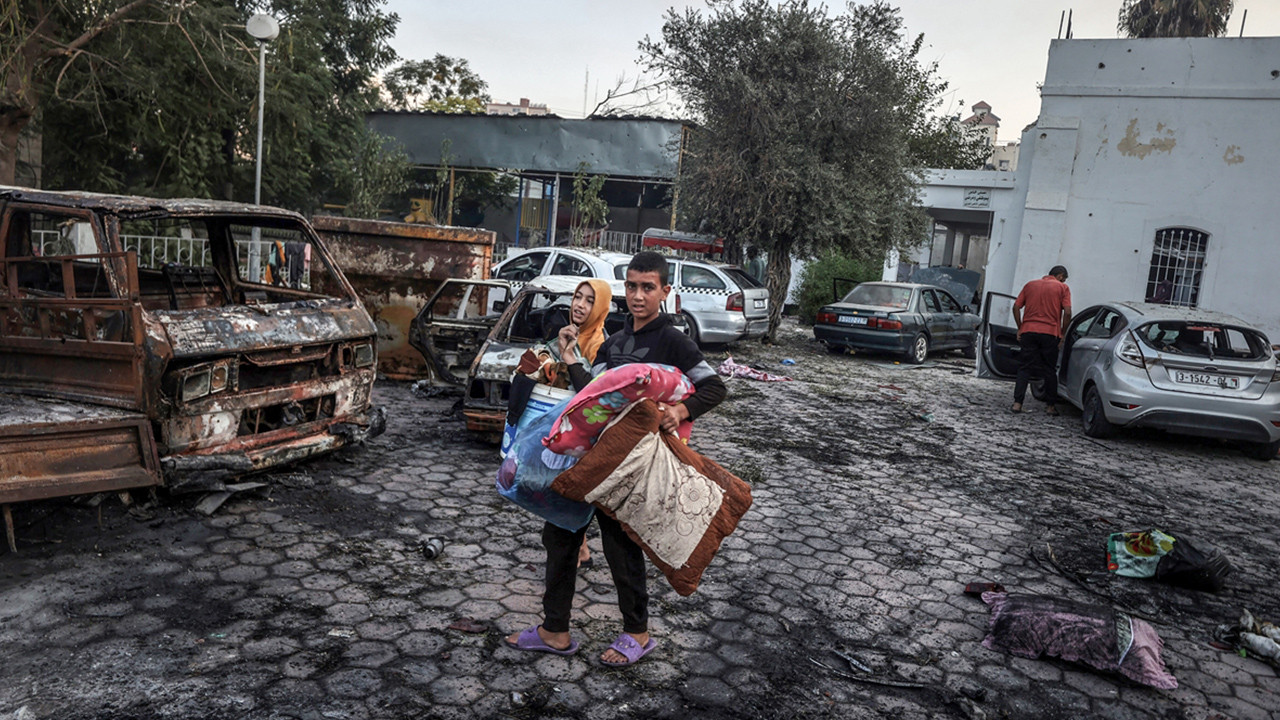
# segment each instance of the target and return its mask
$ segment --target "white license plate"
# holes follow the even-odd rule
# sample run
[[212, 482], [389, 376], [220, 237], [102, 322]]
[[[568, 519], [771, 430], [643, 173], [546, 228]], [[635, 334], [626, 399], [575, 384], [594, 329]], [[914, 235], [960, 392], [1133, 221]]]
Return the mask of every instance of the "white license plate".
[[839, 322], [843, 324], [866, 325], [869, 320], [865, 317], [842, 315], [838, 317]]
[[1180, 371], [1175, 371], [1174, 379], [1179, 383], [1192, 385], [1216, 387], [1227, 389], [1238, 389], [1240, 385], [1240, 378], [1238, 377]]
[[766, 307], [766, 299], [754, 299], [754, 309], [762, 309]]

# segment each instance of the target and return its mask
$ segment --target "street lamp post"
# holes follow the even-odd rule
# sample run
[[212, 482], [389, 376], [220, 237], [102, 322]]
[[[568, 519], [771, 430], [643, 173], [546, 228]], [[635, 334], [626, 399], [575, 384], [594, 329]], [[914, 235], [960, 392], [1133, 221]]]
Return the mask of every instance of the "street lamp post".
[[[246, 30], [259, 44], [259, 83], [255, 180], [254, 205], [261, 205], [261, 190], [265, 88], [265, 46], [279, 35], [279, 24], [272, 16], [264, 14], [254, 14], [246, 23]], [[260, 255], [261, 229], [255, 225], [252, 229], [251, 249], [248, 266], [249, 276], [255, 281], [260, 280]]]

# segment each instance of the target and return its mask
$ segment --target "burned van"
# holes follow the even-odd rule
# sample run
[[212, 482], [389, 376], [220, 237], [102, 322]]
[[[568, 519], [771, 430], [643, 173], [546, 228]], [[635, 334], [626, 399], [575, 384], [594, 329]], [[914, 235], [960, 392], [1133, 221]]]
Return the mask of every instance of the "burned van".
[[0, 187], [0, 390], [130, 410], [146, 418], [167, 477], [189, 468], [213, 475], [231, 475], [278, 466], [379, 434], [385, 425], [381, 409], [370, 405], [376, 373], [375, 325], [309, 223], [297, 213], [267, 207], [199, 200], [166, 200]]

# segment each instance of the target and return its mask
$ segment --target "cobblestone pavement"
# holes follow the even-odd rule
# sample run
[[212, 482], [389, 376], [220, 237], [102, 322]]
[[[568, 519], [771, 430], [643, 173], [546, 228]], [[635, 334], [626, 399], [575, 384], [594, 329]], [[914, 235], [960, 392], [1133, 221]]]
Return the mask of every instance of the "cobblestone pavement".
[[[661, 646], [635, 668], [603, 669], [597, 658], [619, 630], [619, 616], [596, 536], [590, 540], [601, 562], [581, 575], [573, 626], [584, 650], [571, 658], [517, 652], [502, 645], [502, 635], [538, 621], [543, 558], [537, 521], [493, 492], [496, 451], [467, 437], [456, 420], [442, 419], [452, 401], [416, 398], [405, 384], [381, 383], [376, 396], [392, 412], [389, 431], [369, 445], [308, 463], [274, 479], [270, 497], [236, 497], [209, 518], [192, 512], [192, 497], [127, 509], [114, 497], [95, 508], [69, 500], [18, 506], [20, 551], [0, 558], [0, 718], [593, 718], [954, 717], [1269, 718], [1280, 712], [1280, 679], [1269, 665], [1210, 647], [1214, 628], [1249, 608], [1260, 618], [1280, 620], [1277, 484], [1280, 463], [1253, 462], [1229, 445], [1144, 433], [1095, 442], [1080, 434], [1078, 412], [1008, 414], [1011, 385], [972, 377], [971, 364], [949, 355], [916, 370], [879, 358], [826, 355], [801, 327], [787, 326], [780, 346], [733, 347], [736, 359], [794, 375], [797, 382], [770, 384], [731, 380], [729, 401], [697, 424], [693, 445], [753, 483], [755, 504], [722, 549], [695, 595], [682, 599], [652, 570], [652, 630]], [[1060, 661], [1020, 659], [981, 647], [989, 612], [961, 589], [972, 580], [997, 581], [1012, 589], [1102, 603], [1112, 599], [1155, 619], [1178, 690], [1161, 692]], [[1237, 568], [1225, 590], [1213, 595], [1106, 576], [1102, 560], [1107, 532], [1153, 526], [1205, 539], [1230, 553]], [[835, 650], [844, 650], [874, 670], [873, 679], [922, 683], [922, 689], [852, 681], [810, 663], [810, 657], [847, 673]], [[422, 538], [445, 537], [444, 555], [429, 561], [417, 549]]]

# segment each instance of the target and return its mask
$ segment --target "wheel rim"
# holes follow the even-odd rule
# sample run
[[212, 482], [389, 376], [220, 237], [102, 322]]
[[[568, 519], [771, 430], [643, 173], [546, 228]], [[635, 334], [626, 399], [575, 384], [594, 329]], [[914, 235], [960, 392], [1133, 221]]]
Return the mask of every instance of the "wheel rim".
[[1098, 397], [1096, 391], [1090, 391], [1085, 401], [1082, 415], [1086, 424], [1090, 426], [1094, 425], [1099, 411], [1098, 402]]
[[917, 338], [915, 346], [915, 357], [919, 362], [923, 362], [927, 356], [927, 340], [923, 335], [922, 337]]

